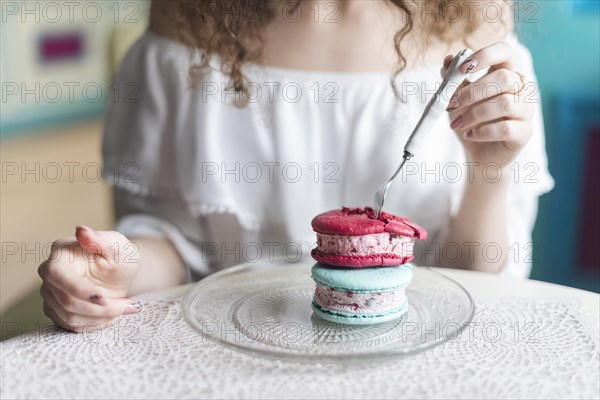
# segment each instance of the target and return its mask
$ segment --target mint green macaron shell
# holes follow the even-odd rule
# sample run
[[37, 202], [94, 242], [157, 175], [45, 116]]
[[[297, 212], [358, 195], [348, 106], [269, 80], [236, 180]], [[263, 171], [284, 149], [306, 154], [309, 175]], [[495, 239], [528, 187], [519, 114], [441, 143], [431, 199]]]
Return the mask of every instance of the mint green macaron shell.
[[325, 320], [332, 322], [350, 325], [367, 325], [385, 322], [400, 318], [405, 314], [408, 308], [408, 301], [405, 301], [400, 308], [388, 311], [381, 314], [354, 314], [335, 311], [324, 308], [320, 306], [313, 301], [311, 305], [314, 314]]
[[383, 292], [395, 290], [408, 286], [413, 277], [412, 267], [409, 263], [398, 266], [372, 267], [364, 268], [348, 268], [332, 267], [317, 262], [311, 269], [312, 279], [319, 284], [341, 291], [359, 292]]

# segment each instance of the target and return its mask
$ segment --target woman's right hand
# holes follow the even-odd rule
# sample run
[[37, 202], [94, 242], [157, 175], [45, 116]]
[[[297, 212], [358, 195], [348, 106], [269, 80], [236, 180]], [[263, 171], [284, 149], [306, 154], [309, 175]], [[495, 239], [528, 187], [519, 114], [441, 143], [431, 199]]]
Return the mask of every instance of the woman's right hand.
[[118, 232], [110, 231], [96, 231], [84, 226], [77, 226], [76, 236], [55, 241], [48, 259], [39, 265], [38, 272], [43, 281], [40, 291], [44, 301], [43, 307], [45, 313], [54, 323], [63, 328], [75, 332], [80, 332], [106, 327], [116, 318], [122, 315], [131, 314], [141, 311], [141, 304], [126, 297], [140, 264], [140, 256], [137, 245]]

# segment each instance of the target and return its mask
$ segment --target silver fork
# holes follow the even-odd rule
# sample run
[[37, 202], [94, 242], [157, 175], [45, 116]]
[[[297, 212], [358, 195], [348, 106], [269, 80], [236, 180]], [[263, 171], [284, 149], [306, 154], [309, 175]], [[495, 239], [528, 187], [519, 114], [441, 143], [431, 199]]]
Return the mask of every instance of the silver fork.
[[[400, 172], [406, 162], [414, 156], [416, 151], [424, 141], [438, 119], [447, 107], [451, 96], [444, 96], [444, 91], [448, 85], [453, 84], [458, 87], [466, 77], [457, 68], [472, 55], [473, 51], [467, 48], [458, 53], [449, 66], [446, 74], [439, 88], [435, 93], [426, 107], [416, 126], [410, 136], [404, 148], [403, 158], [400, 164], [390, 179], [379, 186], [375, 194], [374, 201], [374, 207], [375, 217], [378, 218], [382, 210], [387, 192], [392, 182]], [[487, 73], [487, 69], [479, 72], [470, 77], [470, 81], [473, 82]]]

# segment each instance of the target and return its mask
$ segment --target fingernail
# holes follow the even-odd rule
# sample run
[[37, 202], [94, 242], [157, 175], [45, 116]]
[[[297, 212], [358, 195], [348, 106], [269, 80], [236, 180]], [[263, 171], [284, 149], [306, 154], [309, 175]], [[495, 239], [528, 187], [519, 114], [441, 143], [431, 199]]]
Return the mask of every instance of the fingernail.
[[90, 296], [90, 301], [99, 305], [104, 305], [106, 304], [106, 300], [103, 296], [96, 294]]
[[464, 73], [469, 73], [477, 66], [478, 62], [476, 59], [468, 59], [461, 65], [460, 70]]
[[450, 100], [448, 103], [448, 108], [451, 108], [455, 109], [459, 107], [459, 103], [457, 94], [455, 92], [450, 99]]
[[472, 139], [473, 135], [473, 131], [471, 130], [470, 130], [466, 132], [465, 131], [464, 138], [468, 140]]
[[450, 126], [452, 129], [456, 129], [461, 127], [463, 123], [463, 117], [461, 116], [459, 116], [451, 122]]
[[458, 108], [459, 106], [459, 102], [457, 98], [456, 97], [452, 97], [450, 101], [446, 110], [447, 111], [452, 111]]
[[127, 306], [124, 312], [124, 314], [132, 314], [140, 312], [142, 308], [142, 306], [140, 302], [134, 302], [136, 303], [132, 303]]

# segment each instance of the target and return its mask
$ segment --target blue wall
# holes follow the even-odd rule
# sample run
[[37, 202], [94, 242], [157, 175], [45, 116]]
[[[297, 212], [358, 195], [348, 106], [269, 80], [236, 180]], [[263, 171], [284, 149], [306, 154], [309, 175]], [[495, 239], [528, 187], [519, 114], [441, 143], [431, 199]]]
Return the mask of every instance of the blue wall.
[[[584, 136], [579, 135], [585, 128], [580, 122], [585, 118], [599, 120], [598, 97], [600, 85], [600, 23], [599, 0], [582, 1], [560, 0], [543, 0], [534, 2], [539, 9], [527, 20], [523, 17], [532, 13], [530, 8], [526, 14], [522, 13], [517, 24], [517, 31], [522, 42], [528, 46], [533, 56], [542, 96], [550, 170], [557, 182], [555, 190], [541, 199], [539, 219], [534, 234], [534, 241], [540, 244], [540, 256], [532, 271], [532, 278], [554, 282], [600, 292], [600, 279], [597, 274], [584, 274], [577, 271], [575, 258], [577, 225], [582, 217], [579, 213], [581, 202], [579, 186], [585, 152]], [[560, 239], [566, 239], [566, 243], [561, 246]], [[527, 2], [521, 2], [521, 12]]]
[[[566, 86], [571, 86], [584, 89], [593, 86], [597, 89], [600, 82], [599, 72], [600, 66], [600, 31], [598, 7], [593, 6], [600, 4], [600, 0], [583, 1], [561, 0], [543, 0], [534, 2], [539, 8], [534, 14], [530, 15], [531, 11], [524, 12], [521, 5], [521, 14], [518, 18], [517, 30], [520, 38], [531, 50], [536, 65], [536, 69], [544, 100], [548, 100], [558, 90]], [[529, 22], [535, 18], [539, 22]]]

